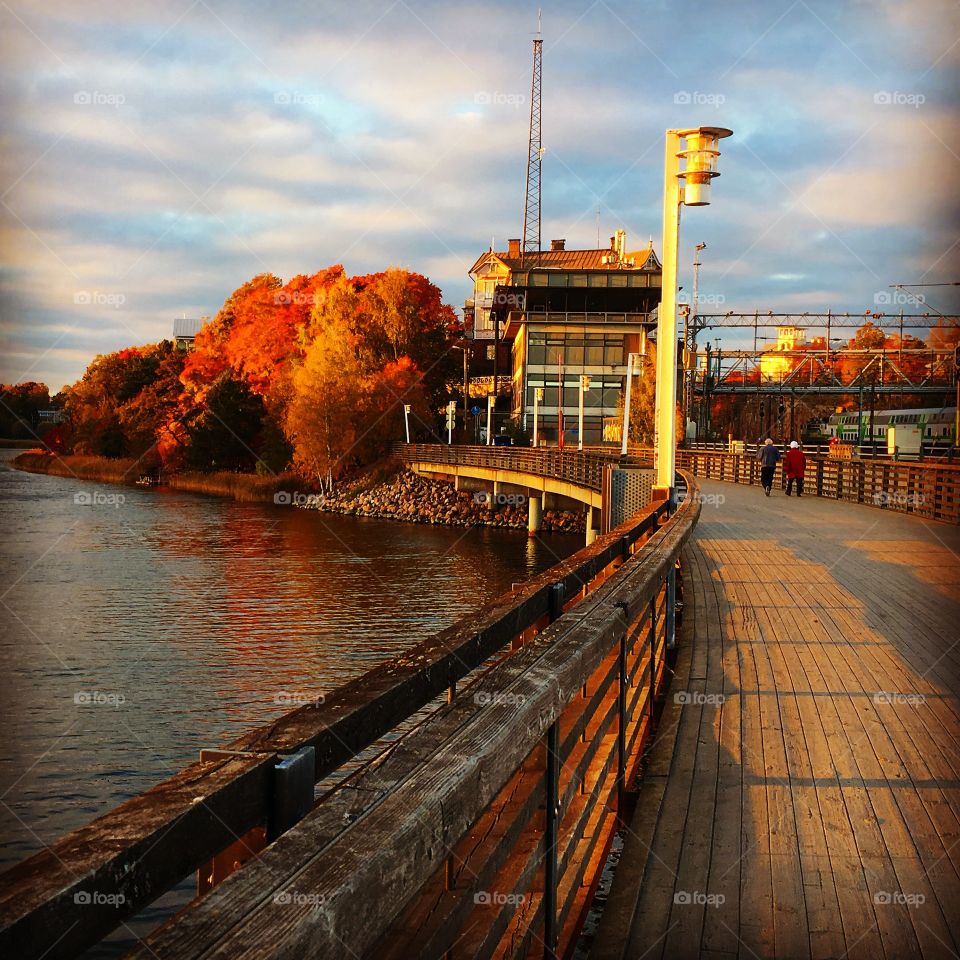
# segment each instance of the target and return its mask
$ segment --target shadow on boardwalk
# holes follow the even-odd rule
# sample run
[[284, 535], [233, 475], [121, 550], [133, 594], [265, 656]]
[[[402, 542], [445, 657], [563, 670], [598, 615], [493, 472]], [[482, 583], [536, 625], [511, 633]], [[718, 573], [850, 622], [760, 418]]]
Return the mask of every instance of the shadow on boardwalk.
[[960, 530], [865, 506], [807, 498], [763, 497], [757, 489], [707, 481], [702, 492], [725, 497], [718, 507], [705, 507], [685, 562], [687, 612], [681, 658], [592, 958], [809, 957], [956, 957], [960, 939]]

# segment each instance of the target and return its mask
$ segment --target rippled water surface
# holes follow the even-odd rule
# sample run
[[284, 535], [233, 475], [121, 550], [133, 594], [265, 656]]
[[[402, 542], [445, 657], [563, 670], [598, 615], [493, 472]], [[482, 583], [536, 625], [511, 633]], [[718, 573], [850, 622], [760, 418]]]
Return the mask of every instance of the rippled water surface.
[[[8, 866], [196, 759], [201, 748], [219, 746], [247, 728], [290, 710], [285, 698], [323, 693], [457, 620], [515, 583], [554, 564], [581, 545], [579, 535], [554, 535], [530, 543], [521, 531], [432, 527], [344, 517], [175, 492], [112, 486], [23, 473], [8, 467], [16, 450], [0, 450], [0, 522], [5, 536], [0, 562], [0, 667], [3, 683], [0, 771], [2, 865]], [[76, 505], [75, 494], [123, 495], [123, 504]]]

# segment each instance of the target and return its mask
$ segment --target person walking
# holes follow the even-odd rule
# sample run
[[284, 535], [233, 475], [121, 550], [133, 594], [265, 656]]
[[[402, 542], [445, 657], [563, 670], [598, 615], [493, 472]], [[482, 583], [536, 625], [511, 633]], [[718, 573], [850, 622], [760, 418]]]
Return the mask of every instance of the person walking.
[[791, 441], [790, 448], [784, 458], [784, 472], [787, 479], [786, 495], [791, 496], [792, 487], [796, 482], [797, 494], [798, 498], [802, 496], [806, 462], [806, 458], [797, 441]]
[[765, 495], [769, 497], [771, 493], [775, 470], [780, 457], [780, 453], [771, 438], [767, 438], [758, 451], [757, 458], [761, 464], [761, 483], [765, 491]]

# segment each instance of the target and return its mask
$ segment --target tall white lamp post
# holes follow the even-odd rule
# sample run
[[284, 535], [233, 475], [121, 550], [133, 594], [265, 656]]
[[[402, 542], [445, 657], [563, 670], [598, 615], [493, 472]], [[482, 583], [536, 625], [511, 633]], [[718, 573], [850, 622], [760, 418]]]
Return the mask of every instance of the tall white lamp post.
[[411, 404], [404, 404], [404, 417], [406, 441], [409, 445], [410, 442], [409, 417], [411, 410]]
[[536, 449], [539, 444], [539, 407], [544, 397], [544, 388], [534, 388], [533, 434], [532, 445]]
[[583, 447], [584, 419], [584, 398], [585, 392], [589, 391], [591, 380], [589, 375], [581, 375], [579, 379], [579, 409], [578, 432], [578, 450], [582, 451]]
[[494, 393], [487, 396], [487, 445], [493, 445], [493, 436], [492, 432], [494, 404], [496, 399]]
[[709, 205], [711, 180], [718, 175], [719, 140], [732, 135], [732, 130], [720, 127], [703, 127], [666, 130], [662, 252], [662, 294], [658, 312], [657, 337], [655, 416], [655, 484], [653, 495], [654, 500], [672, 499], [675, 473], [676, 443], [677, 353], [677, 262], [679, 235], [680, 205], [699, 206]]

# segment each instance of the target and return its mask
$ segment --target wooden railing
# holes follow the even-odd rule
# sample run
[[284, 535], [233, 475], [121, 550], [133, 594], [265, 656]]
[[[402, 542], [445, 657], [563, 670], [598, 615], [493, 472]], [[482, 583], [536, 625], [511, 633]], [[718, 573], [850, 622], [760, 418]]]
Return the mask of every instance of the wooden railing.
[[[808, 457], [804, 493], [834, 499], [840, 499], [913, 514], [931, 519], [960, 523], [960, 465], [909, 463], [884, 460], [838, 460]], [[698, 476], [737, 483], [760, 484], [760, 465], [755, 456], [724, 453], [681, 450], [677, 454], [678, 465]], [[783, 485], [782, 460], [778, 465], [774, 483]]]
[[[485, 605], [478, 612], [325, 696], [237, 739], [6, 872], [0, 880], [0, 947], [4, 956], [69, 958], [97, 941], [224, 850], [242, 862], [290, 826], [284, 815], [283, 756], [313, 748], [313, 783], [321, 780], [366, 749], [390, 746], [384, 738], [446, 691], [453, 703], [396, 746], [332, 793], [311, 816], [314, 846], [302, 850], [305, 868], [329, 849], [323, 889], [340, 877], [343, 884], [330, 899], [329, 936], [354, 936], [353, 924], [361, 920], [365, 931], [356, 942], [385, 933], [389, 910], [413, 909], [412, 898], [428, 882], [441, 846], [466, 863], [469, 824], [488, 825], [487, 844], [505, 822], [492, 812], [506, 780], [524, 781], [537, 770], [535, 741], [553, 721], [551, 757], [570, 765], [553, 782], [558, 801], [549, 817], [564, 845], [552, 875], [561, 897], [553, 923], [568, 924], [578, 886], [564, 887], [586, 869], [575, 849], [584, 842], [593, 855], [606, 843], [575, 832], [593, 816], [579, 797], [593, 797], [601, 811], [610, 803], [610, 770], [616, 768], [619, 786], [649, 728], [650, 695], [664, 675], [663, 646], [672, 621], [673, 603], [664, 597], [679, 547], [692, 528], [699, 508], [692, 499], [667, 523], [667, 504], [650, 509], [521, 587]], [[227, 911], [215, 924], [254, 915], [260, 886], [244, 887], [237, 879], [270, 860], [279, 840], [183, 916], [207, 918], [207, 898]], [[513, 813], [517, 818], [499, 851], [519, 842], [543, 811], [532, 793]], [[586, 458], [545, 456], [539, 466], [588, 482], [597, 469]], [[339, 856], [375, 837], [374, 857], [345, 874]], [[361, 894], [360, 877], [373, 864], [389, 880]], [[236, 908], [224, 905], [221, 890], [247, 890], [252, 901], [238, 896]], [[526, 929], [536, 930], [535, 918], [554, 914], [539, 899]], [[433, 798], [416, 792], [429, 781], [444, 786]], [[474, 680], [469, 698], [452, 695], [465, 680]], [[518, 646], [492, 674], [476, 674]], [[299, 936], [318, 918], [308, 911], [305, 927], [292, 926]], [[157, 943], [180, 942], [176, 932], [160, 935]], [[481, 877], [493, 878], [493, 852]], [[520, 711], [502, 697], [524, 697]], [[354, 817], [370, 827], [344, 830]], [[619, 748], [614, 761], [608, 751], [613, 737]], [[612, 592], [592, 592], [609, 581]], [[526, 867], [517, 885], [533, 876]]]
[[133, 955], [143, 960], [204, 955], [231, 957], [291, 956], [404, 958], [569, 955], [612, 843], [624, 793], [637, 775], [642, 749], [651, 732], [656, 698], [670, 677], [666, 654], [672, 635], [676, 563], [701, 509], [694, 480], [686, 479], [691, 492], [668, 523], [630, 557], [623, 529], [600, 538], [606, 558], [613, 549], [620, 562], [604, 583], [559, 617], [567, 593], [559, 581], [549, 589], [552, 623], [470, 684], [397, 744], [392, 752], [351, 777], [265, 852], [155, 934]]

